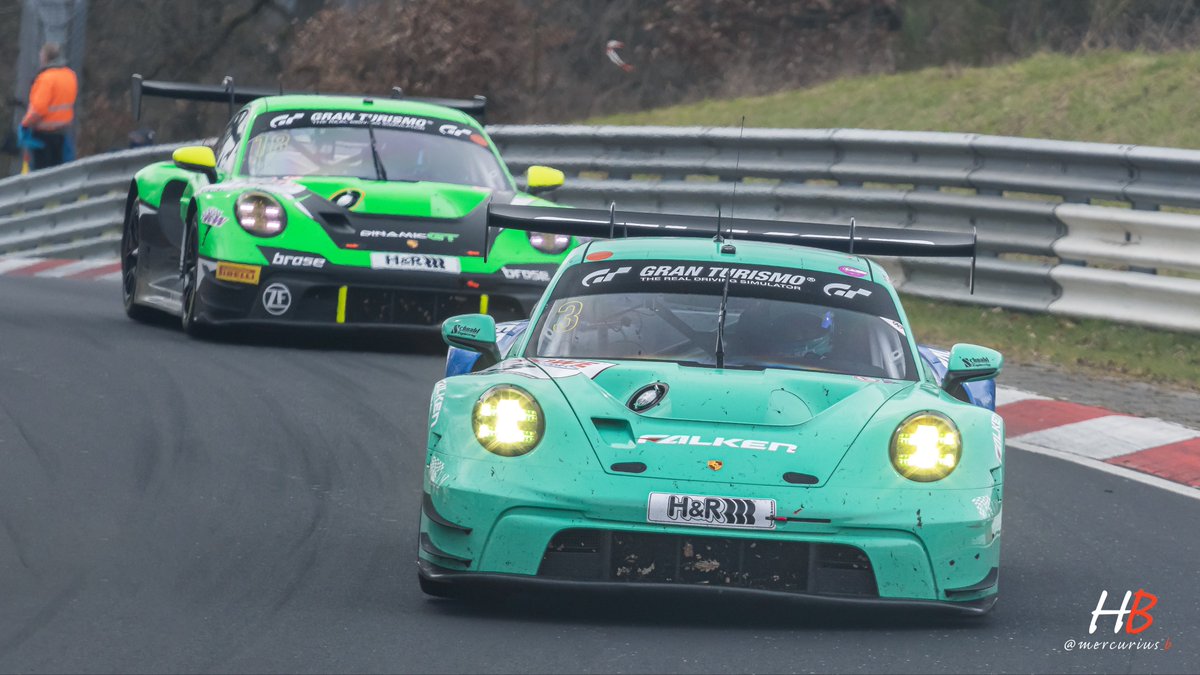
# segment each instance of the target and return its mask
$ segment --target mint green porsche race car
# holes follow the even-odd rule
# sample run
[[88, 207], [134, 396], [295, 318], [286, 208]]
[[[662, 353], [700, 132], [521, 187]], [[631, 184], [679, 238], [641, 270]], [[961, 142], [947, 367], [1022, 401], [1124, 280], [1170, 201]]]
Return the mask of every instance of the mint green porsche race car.
[[[552, 205], [532, 195], [562, 185], [562, 172], [536, 165], [528, 170], [526, 191], [521, 193], [484, 128], [467, 111], [481, 116], [483, 101], [425, 100], [307, 95], [272, 95], [259, 91], [142, 81], [135, 76], [135, 108], [143, 95], [231, 102], [231, 119], [215, 146], [189, 146], [174, 151], [173, 161], [156, 163], [137, 172], [129, 188], [121, 246], [124, 308], [132, 318], [144, 318], [156, 310], [178, 315], [188, 333], [228, 324], [436, 328], [449, 315], [480, 311], [506, 320], [527, 316], [566, 252], [577, 243], [572, 236], [516, 231], [489, 236], [485, 221], [487, 203]], [[247, 104], [234, 113], [233, 102]]]
[[483, 314], [454, 317], [443, 324], [443, 337], [451, 346], [446, 377], [435, 386], [431, 401], [418, 560], [420, 587], [433, 596], [451, 596], [495, 585], [605, 589], [646, 588], [797, 595], [828, 602], [898, 604], [980, 614], [992, 608], [998, 589], [1004, 450], [1004, 421], [994, 413], [994, 379], [1003, 364], [1000, 353], [965, 343], [939, 355], [917, 344], [885, 268], [861, 255], [974, 256], [973, 236], [938, 232], [755, 220], [717, 221], [712, 218], [492, 205], [489, 222], [498, 227], [598, 237], [569, 254], [527, 322], [500, 324]]

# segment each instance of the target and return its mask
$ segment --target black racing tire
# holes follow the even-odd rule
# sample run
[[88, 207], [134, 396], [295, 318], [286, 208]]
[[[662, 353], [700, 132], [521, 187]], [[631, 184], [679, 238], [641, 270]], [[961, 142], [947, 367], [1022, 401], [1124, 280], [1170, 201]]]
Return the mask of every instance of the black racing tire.
[[135, 194], [126, 206], [120, 249], [122, 291], [124, 311], [129, 318], [141, 322], [146, 322], [154, 318], [156, 312], [150, 308], [137, 304], [135, 299], [139, 276], [140, 232], [140, 225], [137, 208], [137, 198]]
[[421, 591], [430, 596], [440, 598], [450, 598], [455, 596], [452, 585], [448, 582], [428, 578], [418, 572], [418, 580]]
[[186, 222], [181, 261], [181, 325], [185, 333], [194, 338], [213, 338], [213, 329], [198, 321], [198, 306], [200, 302], [197, 291], [199, 281], [198, 228], [194, 211]]

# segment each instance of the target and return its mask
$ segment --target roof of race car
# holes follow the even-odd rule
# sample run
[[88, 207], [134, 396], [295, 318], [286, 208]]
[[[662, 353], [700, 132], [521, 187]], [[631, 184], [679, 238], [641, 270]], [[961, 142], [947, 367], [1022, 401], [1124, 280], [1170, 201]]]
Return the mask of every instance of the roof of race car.
[[354, 112], [370, 112], [431, 117], [479, 128], [477, 121], [469, 115], [458, 110], [429, 103], [406, 99], [361, 97], [336, 95], [313, 95], [298, 94], [265, 97], [250, 103], [251, 112], [256, 115], [273, 111], [292, 110], [334, 110]]
[[[885, 272], [879, 265], [864, 257], [801, 246], [730, 239], [722, 243], [703, 238], [639, 237], [627, 239], [597, 240], [577, 249], [563, 264], [567, 265], [585, 262], [660, 259], [768, 265], [855, 276], [862, 276], [842, 269], [849, 268], [858, 272], [867, 272], [873, 281], [890, 286]], [[732, 243], [736, 253], [721, 253], [722, 246]], [[610, 256], [597, 260], [592, 257], [601, 252], [610, 252]]]

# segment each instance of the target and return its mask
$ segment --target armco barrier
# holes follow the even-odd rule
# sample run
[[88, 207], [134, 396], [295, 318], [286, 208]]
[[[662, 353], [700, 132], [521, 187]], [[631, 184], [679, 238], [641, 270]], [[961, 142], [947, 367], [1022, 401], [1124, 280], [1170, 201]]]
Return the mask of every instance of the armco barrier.
[[[947, 133], [830, 129], [785, 130], [676, 127], [494, 126], [488, 129], [515, 174], [534, 164], [552, 165], [568, 174], [567, 183], [550, 197], [563, 204], [636, 210], [712, 214], [717, 211], [750, 217], [799, 219], [977, 232], [981, 249], [975, 295], [968, 295], [966, 261], [885, 260], [901, 290], [923, 296], [1200, 332], [1200, 280], [1155, 273], [1200, 272], [1200, 215], [1162, 212], [1161, 207], [1200, 209], [1200, 151]], [[132, 173], [147, 163], [168, 158], [172, 145], [95, 156], [51, 171], [0, 180], [0, 254], [79, 256], [114, 255], [120, 233], [120, 205]]]
[[1114, 271], [1105, 269], [1060, 265], [1051, 269], [1051, 279], [1062, 288], [1061, 296], [1049, 305], [1048, 311], [1064, 315], [1111, 320], [1182, 331], [1200, 332], [1200, 280], [1194, 279]]
[[1062, 204], [1055, 208], [1055, 214], [1067, 227], [1067, 235], [1055, 241], [1052, 247], [1055, 254], [1062, 258], [1153, 268], [1160, 266], [1181, 270], [1200, 271], [1200, 227], [1196, 216], [1186, 214], [1118, 209], [1074, 204]]
[[41, 256], [74, 257], [114, 255], [119, 245], [122, 208], [131, 178], [138, 169], [152, 162], [168, 159], [175, 146], [163, 145], [92, 156], [66, 165], [0, 180], [0, 254], [26, 253]]

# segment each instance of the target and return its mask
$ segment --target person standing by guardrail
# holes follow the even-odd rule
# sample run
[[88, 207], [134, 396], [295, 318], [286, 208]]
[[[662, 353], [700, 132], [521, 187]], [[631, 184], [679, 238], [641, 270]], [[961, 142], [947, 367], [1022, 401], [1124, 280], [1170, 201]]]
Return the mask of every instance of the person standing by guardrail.
[[31, 153], [30, 170], [37, 170], [63, 164], [66, 155], [73, 155], [69, 146], [68, 133], [74, 120], [74, 110], [78, 86], [77, 75], [67, 65], [61, 54], [61, 47], [56, 43], [51, 42], [43, 45], [39, 55], [42, 68], [31, 86], [28, 109], [21, 123], [20, 144]]

